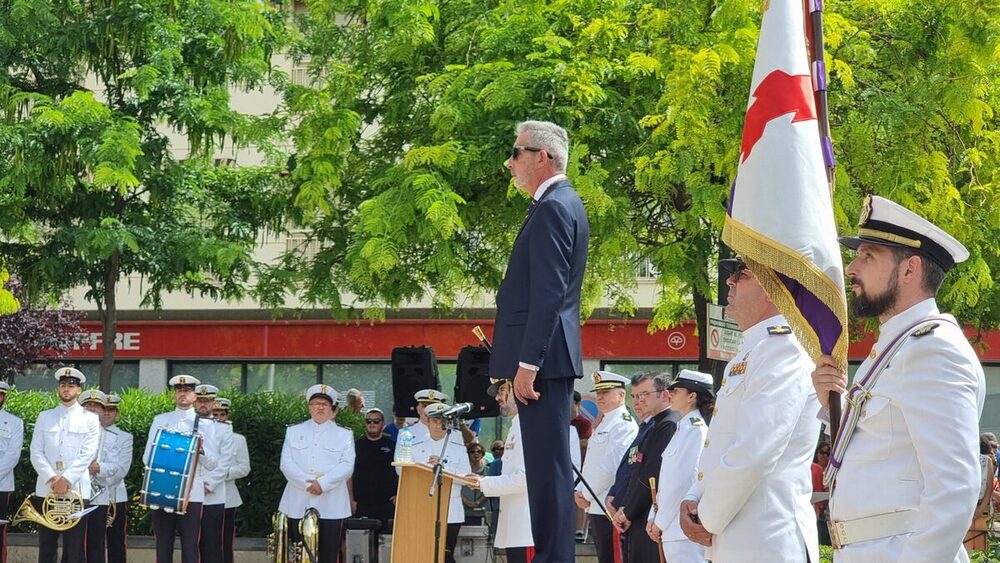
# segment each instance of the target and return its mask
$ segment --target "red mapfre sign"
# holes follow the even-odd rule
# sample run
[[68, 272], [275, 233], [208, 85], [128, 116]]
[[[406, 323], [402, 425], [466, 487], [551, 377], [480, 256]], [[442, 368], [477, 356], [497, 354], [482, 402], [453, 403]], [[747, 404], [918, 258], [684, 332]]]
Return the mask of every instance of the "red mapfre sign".
[[[188, 359], [389, 359], [394, 347], [424, 345], [433, 347], [439, 359], [456, 359], [461, 347], [480, 344], [471, 331], [474, 326], [481, 326], [488, 337], [492, 335], [493, 321], [427, 320], [390, 320], [382, 322], [289, 321], [120, 321], [114, 344], [118, 358]], [[698, 356], [698, 339], [693, 321], [652, 335], [647, 330], [648, 321], [590, 320], [582, 326], [583, 353], [585, 357], [609, 360], [696, 360]], [[83, 323], [83, 344], [69, 356], [74, 359], [99, 358], [104, 345], [99, 322]], [[983, 336], [977, 348], [983, 360], [1000, 361], [1000, 334], [991, 331]], [[869, 336], [850, 345], [850, 359], [862, 360], [870, 350], [875, 338]], [[970, 339], [976, 340], [974, 332], [968, 331]]]

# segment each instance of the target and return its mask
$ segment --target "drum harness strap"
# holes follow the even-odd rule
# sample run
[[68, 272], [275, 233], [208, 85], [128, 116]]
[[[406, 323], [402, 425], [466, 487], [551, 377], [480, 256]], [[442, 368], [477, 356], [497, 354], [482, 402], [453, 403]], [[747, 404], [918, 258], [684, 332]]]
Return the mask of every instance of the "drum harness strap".
[[[865, 375], [856, 379], [854, 384], [848, 389], [845, 409], [842, 417], [839, 434], [834, 441], [829, 462], [824, 475], [824, 483], [832, 495], [836, 482], [836, 478], [852, 435], [856, 429], [865, 404], [872, 396], [871, 392], [883, 371], [889, 366], [891, 360], [902, 347], [906, 340], [923, 329], [933, 329], [939, 322], [956, 323], [951, 318], [943, 316], [935, 316], [922, 319], [901, 332], [894, 338], [873, 363]], [[904, 510], [846, 521], [836, 522], [832, 520], [828, 522], [833, 548], [838, 549], [849, 544], [883, 538], [911, 532], [916, 520], [914, 510]]]

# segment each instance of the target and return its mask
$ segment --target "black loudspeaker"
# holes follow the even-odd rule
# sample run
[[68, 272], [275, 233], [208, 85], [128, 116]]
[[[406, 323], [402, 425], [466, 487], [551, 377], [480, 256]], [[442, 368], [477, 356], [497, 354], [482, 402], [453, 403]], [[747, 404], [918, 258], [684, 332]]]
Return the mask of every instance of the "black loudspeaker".
[[394, 403], [393, 409], [395, 416], [412, 417], [417, 417], [415, 394], [418, 390], [427, 389], [440, 389], [436, 358], [432, 348], [423, 346], [417, 347], [401, 347], [393, 349], [391, 355], [393, 393]]
[[485, 347], [467, 346], [460, 350], [456, 370], [455, 403], [468, 402], [474, 404], [471, 412], [462, 417], [468, 418], [497, 417], [500, 413], [499, 406], [496, 400], [486, 392], [491, 383], [489, 376], [489, 366], [490, 354]]

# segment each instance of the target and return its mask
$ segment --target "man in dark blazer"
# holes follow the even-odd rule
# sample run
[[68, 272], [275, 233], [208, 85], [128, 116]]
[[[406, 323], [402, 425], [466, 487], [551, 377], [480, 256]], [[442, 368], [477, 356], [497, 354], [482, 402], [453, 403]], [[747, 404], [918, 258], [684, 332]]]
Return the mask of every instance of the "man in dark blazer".
[[575, 529], [574, 478], [569, 449], [570, 417], [574, 380], [583, 375], [580, 328], [580, 295], [588, 252], [589, 224], [582, 200], [564, 175], [568, 154], [568, 135], [564, 129], [550, 122], [529, 121], [518, 124], [516, 140], [506, 164], [517, 186], [532, 196], [531, 206], [515, 240], [506, 271], [496, 297], [497, 310], [489, 372], [493, 377], [513, 379], [514, 392], [519, 405], [532, 527], [536, 551], [534, 563], [572, 563], [575, 559]]

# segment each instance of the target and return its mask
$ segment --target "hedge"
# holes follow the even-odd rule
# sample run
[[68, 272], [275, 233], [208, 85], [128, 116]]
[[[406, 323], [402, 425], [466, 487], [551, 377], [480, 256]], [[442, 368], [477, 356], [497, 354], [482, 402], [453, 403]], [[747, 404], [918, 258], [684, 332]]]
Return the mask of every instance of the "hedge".
[[[310, 418], [304, 396], [277, 393], [227, 394], [232, 401], [232, 420], [235, 432], [246, 436], [251, 464], [251, 474], [237, 482], [244, 504], [238, 511], [237, 524], [238, 536], [263, 537], [270, 533], [272, 515], [276, 510], [286, 481], [279, 468], [280, 453], [286, 427]], [[154, 393], [140, 389], [129, 389], [123, 393], [118, 426], [134, 436], [133, 462], [125, 481], [129, 496], [129, 535], [152, 535], [149, 512], [137, 504], [143, 476], [142, 455], [153, 416], [174, 409], [170, 392]], [[22, 391], [12, 390], [4, 408], [25, 421], [25, 437], [21, 458], [15, 470], [16, 489], [11, 501], [11, 517], [26, 497], [33, 492], [37, 474], [31, 466], [29, 448], [34, 423], [40, 411], [56, 406], [58, 400], [55, 392]], [[342, 408], [337, 417], [337, 423], [352, 430], [357, 438], [364, 433], [363, 416]], [[13, 531], [28, 532], [34, 530], [34, 524], [23, 523], [13, 527]]]

